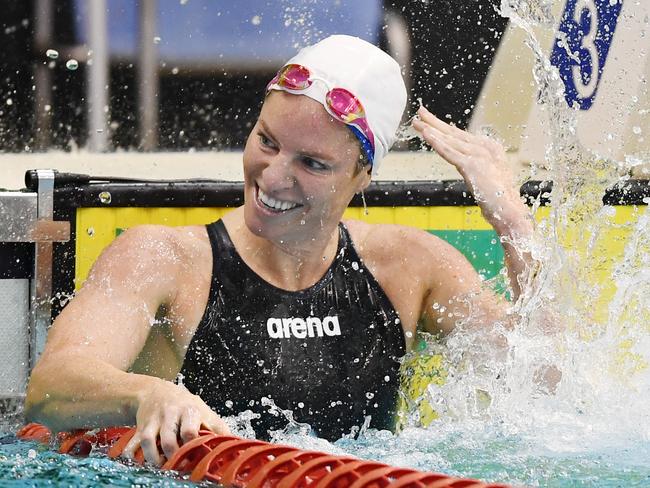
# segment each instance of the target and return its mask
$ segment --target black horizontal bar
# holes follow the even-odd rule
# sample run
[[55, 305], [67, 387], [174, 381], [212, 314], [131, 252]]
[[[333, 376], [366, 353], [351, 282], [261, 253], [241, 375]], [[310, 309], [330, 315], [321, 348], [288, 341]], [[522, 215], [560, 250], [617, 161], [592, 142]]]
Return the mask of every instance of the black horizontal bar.
[[[71, 184], [55, 187], [55, 207], [60, 208], [98, 207], [235, 207], [243, 204], [243, 183], [205, 180], [187, 180], [183, 181], [130, 182], [92, 181], [83, 185]], [[365, 192], [365, 199], [368, 206], [390, 207], [397, 206], [449, 206], [476, 205], [463, 180], [445, 180], [441, 181], [384, 181], [372, 182]], [[607, 190], [602, 201], [607, 205], [645, 205], [650, 197], [650, 180], [629, 180]], [[543, 206], [549, 204], [553, 182], [530, 181], [521, 186], [521, 194], [530, 204], [538, 199]], [[349, 206], [360, 207], [364, 204], [360, 195], [356, 195]]]

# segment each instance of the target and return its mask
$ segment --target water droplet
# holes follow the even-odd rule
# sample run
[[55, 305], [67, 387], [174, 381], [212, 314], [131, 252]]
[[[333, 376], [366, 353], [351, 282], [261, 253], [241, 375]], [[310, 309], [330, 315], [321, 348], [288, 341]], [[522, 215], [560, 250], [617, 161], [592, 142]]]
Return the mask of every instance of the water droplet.
[[87, 232], [88, 235], [92, 237], [94, 235], [95, 231], [93, 227], [88, 227], [86, 232]]
[[411, 331], [407, 331], [406, 330], [405, 335], [407, 338], [411, 338], [413, 337], [413, 333]]
[[227, 408], [232, 408], [233, 406], [233, 402], [230, 400], [226, 400], [224, 403]]
[[256, 15], [252, 17], [251, 22], [254, 25], [260, 25], [261, 23], [261, 16], [257, 15]]
[[175, 75], [179, 73], [179, 69], [178, 67], [173, 67], [175, 68], [172, 68], [171, 72], [174, 76]]
[[78, 61], [74, 59], [71, 59], [66, 62], [66, 67], [67, 69], [72, 71], [77, 70], [78, 66]]
[[59, 56], [59, 52], [53, 49], [48, 49], [46, 52], [46, 56], [51, 59], [57, 59]]
[[256, 362], [259, 367], [260, 365], [260, 367], [264, 365], [264, 361], [263, 360], [259, 360]]
[[359, 264], [355, 261], [351, 263], [352, 268], [356, 271], [360, 270], [359, 269]]
[[13, 105], [13, 100], [10, 98], [9, 97], [6, 101], [6, 105], [10, 106]]
[[366, 398], [369, 399], [375, 398], [374, 397], [374, 393], [370, 392], [367, 392], [366, 394]]
[[605, 216], [612, 217], [616, 216], [617, 211], [616, 207], [612, 206], [606, 206], [604, 207], [603, 207], [602, 211]]
[[390, 376], [388, 375], [387, 374], [384, 378], [385, 383], [386, 382], [390, 382]]
[[304, 409], [304, 404], [303, 402], [299, 402], [297, 405], [298, 407], [302, 409], [303, 407]]
[[102, 204], [110, 204], [112, 200], [112, 197], [109, 191], [104, 191], [99, 194], [99, 199]]
[[643, 132], [642, 131], [641, 127], [637, 126], [634, 126], [632, 129], [633, 133], [637, 135], [639, 135]]
[[159, 36], [155, 36], [153, 39], [154, 44], [159, 44], [161, 42], [161, 38]]
[[35, 459], [37, 456], [36, 450], [32, 449], [29, 449], [27, 457], [30, 459]]
[[185, 5], [187, 4], [189, 0], [180, 0], [180, 5]]
[[47, 104], [44, 107], [44, 111], [47, 112], [51, 111], [51, 105]]

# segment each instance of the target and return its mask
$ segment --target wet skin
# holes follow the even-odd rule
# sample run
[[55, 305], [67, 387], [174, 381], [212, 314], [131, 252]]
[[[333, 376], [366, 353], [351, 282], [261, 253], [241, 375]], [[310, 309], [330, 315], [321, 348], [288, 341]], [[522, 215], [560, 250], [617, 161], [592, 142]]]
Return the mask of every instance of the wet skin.
[[[249, 232], [235, 230], [236, 248], [254, 248], [256, 255], [264, 254], [278, 265], [276, 280], [280, 280], [285, 289], [300, 289], [313, 284], [332, 259], [337, 240], [335, 236], [338, 223], [351, 198], [369, 184], [370, 178], [367, 171], [355, 171], [359, 157], [359, 146], [351, 132], [342, 124], [332, 119], [318, 103], [307, 97], [291, 95], [283, 92], [271, 92], [267, 98], [258, 120], [247, 142], [243, 155], [245, 192], [244, 221]], [[260, 192], [265, 198], [297, 206], [280, 212], [270, 208], [260, 198]], [[238, 229], [238, 221], [229, 219], [226, 226]]]
[[[207, 304], [211, 279], [212, 250], [204, 227], [138, 226], [122, 234], [99, 258], [82, 288], [54, 322], [44, 353], [32, 374], [26, 402], [26, 417], [64, 431], [79, 427], [137, 424], [138, 431], [124, 452], [130, 457], [141, 444], [148, 461], [158, 464], [162, 462], [155, 445], [159, 437], [166, 457], [173, 455], [179, 443], [195, 437], [201, 425], [222, 433], [229, 431], [223, 421], [196, 396], [172, 383]], [[337, 245], [337, 226], [352, 196], [370, 183], [368, 171], [355, 171], [359, 155], [359, 146], [347, 128], [330, 117], [320, 104], [306, 97], [274, 92], [268, 96], [244, 151], [245, 205], [227, 214], [223, 220], [242, 259], [267, 282], [287, 290], [306, 289], [321, 278], [334, 259]], [[428, 331], [445, 334], [453, 330], [458, 321], [471, 315], [480, 328], [505, 317], [506, 305], [483, 287], [474, 269], [456, 249], [426, 232], [403, 226], [346, 221], [353, 241], [363, 261], [381, 285], [398, 313], [409, 347], [418, 324]], [[526, 210], [508, 185], [500, 149], [488, 142], [452, 128], [423, 112], [415, 128], [462, 173], [478, 194], [485, 195], [480, 202], [484, 215], [502, 237], [525, 236], [530, 230]], [[524, 272], [527, 257], [505, 250], [510, 275], [516, 277]]]

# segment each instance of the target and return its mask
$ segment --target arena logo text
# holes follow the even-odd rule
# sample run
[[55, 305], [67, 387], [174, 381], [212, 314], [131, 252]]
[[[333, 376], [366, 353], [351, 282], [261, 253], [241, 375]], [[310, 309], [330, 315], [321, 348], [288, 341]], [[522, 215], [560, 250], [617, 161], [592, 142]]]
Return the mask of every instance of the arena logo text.
[[267, 321], [267, 331], [270, 337], [274, 339], [288, 339], [292, 337], [303, 339], [308, 337], [341, 336], [341, 331], [338, 316], [327, 316], [321, 320], [319, 317], [295, 318], [269, 318]]

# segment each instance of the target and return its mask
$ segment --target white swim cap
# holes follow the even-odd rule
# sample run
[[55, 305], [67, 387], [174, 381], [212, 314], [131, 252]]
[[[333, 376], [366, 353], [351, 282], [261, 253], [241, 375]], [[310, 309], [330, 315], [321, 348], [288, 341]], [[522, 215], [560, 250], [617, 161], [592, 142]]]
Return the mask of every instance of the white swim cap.
[[[398, 63], [386, 53], [374, 45], [359, 38], [346, 35], [333, 35], [311, 46], [305, 47], [295, 56], [285, 63], [284, 68], [290, 65], [297, 65], [307, 68], [311, 76], [309, 86], [295, 89], [279, 84], [277, 75], [270, 83], [266, 90], [281, 90], [296, 94], [306, 95], [319, 102], [332, 114], [332, 108], [328, 106], [327, 96], [331, 89], [342, 88], [348, 91], [360, 101], [365, 113], [367, 123], [374, 138], [374, 156], [370, 158], [372, 165], [372, 174], [376, 174], [381, 162], [395, 141], [397, 132], [407, 100], [406, 89]], [[358, 121], [352, 120], [348, 125], [364, 145], [363, 132], [356, 127]]]

